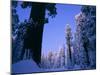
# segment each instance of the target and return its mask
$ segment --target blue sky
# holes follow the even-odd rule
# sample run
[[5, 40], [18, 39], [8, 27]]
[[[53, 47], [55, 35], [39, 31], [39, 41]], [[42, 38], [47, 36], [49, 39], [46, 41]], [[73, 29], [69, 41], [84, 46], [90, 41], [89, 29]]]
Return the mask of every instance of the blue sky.
[[[81, 6], [68, 4], [57, 4], [56, 6], [57, 10], [57, 14], [55, 18], [50, 18], [49, 16], [49, 23], [45, 24], [44, 28], [43, 37], [42, 49], [42, 53], [43, 53], [47, 54], [50, 50], [51, 51], [57, 52], [59, 48], [59, 46], [61, 47], [62, 45], [66, 43], [65, 36], [65, 28], [68, 23], [71, 27], [72, 29], [73, 34], [74, 32], [76, 27], [75, 22], [75, 15], [79, 13], [81, 8]], [[24, 21], [24, 19], [28, 19], [30, 15], [30, 10], [31, 10], [30, 8], [24, 9], [22, 9], [20, 5], [17, 7], [17, 12], [19, 16], [20, 22]]]

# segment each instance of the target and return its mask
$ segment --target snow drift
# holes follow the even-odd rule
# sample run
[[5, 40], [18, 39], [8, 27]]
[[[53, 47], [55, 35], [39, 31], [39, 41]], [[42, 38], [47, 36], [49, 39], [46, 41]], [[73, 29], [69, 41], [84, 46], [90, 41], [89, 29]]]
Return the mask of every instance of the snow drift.
[[39, 68], [35, 62], [31, 59], [29, 60], [23, 60], [19, 62], [12, 65], [12, 73], [28, 73], [37, 72], [41, 72], [42, 71], [41, 68]]

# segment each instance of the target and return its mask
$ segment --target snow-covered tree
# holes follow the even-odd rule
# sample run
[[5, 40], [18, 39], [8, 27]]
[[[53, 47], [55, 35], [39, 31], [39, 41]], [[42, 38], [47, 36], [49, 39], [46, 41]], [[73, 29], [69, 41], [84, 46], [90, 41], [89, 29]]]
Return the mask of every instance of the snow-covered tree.
[[[82, 7], [81, 11], [85, 14], [86, 18], [86, 25], [85, 23], [86, 27], [85, 29], [87, 33], [86, 32], [86, 36], [87, 36], [89, 41], [88, 46], [88, 53], [89, 59], [89, 63], [91, 67], [91, 68], [95, 68], [96, 66], [96, 7], [94, 6], [86, 6]], [[87, 28], [88, 28], [88, 29], [87, 30]]]
[[48, 13], [48, 16], [50, 16], [53, 18], [57, 15], [56, 8], [56, 4], [55, 3], [49, 4], [51, 3], [44, 3], [30, 2], [22, 2], [21, 7], [24, 9], [28, 7], [32, 8], [31, 9], [29, 17], [31, 19], [32, 17], [32, 20], [36, 23], [38, 24], [36, 26], [35, 24], [35, 28], [33, 23], [31, 26], [32, 26], [31, 30], [34, 29], [34, 30], [29, 32], [29, 34], [32, 34], [30, 35], [27, 34], [28, 37], [29, 35], [28, 39], [29, 43], [28, 41], [26, 45], [30, 46], [29, 47], [30, 50], [31, 48], [32, 52], [32, 59], [38, 64], [42, 63], [40, 62], [41, 60], [41, 54], [42, 40], [43, 32], [44, 28], [44, 24], [47, 23], [48, 23], [48, 17], [46, 19], [45, 17], [46, 13], [44, 12], [48, 11], [47, 15]]
[[71, 28], [69, 24], [67, 24], [65, 32], [66, 34], [66, 38], [65, 36], [66, 40], [67, 52], [67, 65], [70, 66], [72, 65], [72, 56], [71, 47], [72, 35]]
[[48, 64], [49, 68], [52, 68], [53, 66], [53, 61], [54, 63], [53, 58], [53, 52], [51, 50], [48, 54]]
[[65, 46], [64, 46], [60, 48], [59, 55], [60, 62], [58, 63], [60, 63], [60, 67], [64, 67], [65, 65]]
[[17, 2], [12, 2], [12, 9], [11, 7], [12, 11], [11, 10], [12, 14], [12, 31], [13, 37], [15, 35], [15, 31], [18, 25], [19, 21], [19, 17], [17, 13], [16, 6], [17, 8], [18, 4]]
[[90, 67], [95, 68], [96, 64], [96, 7], [94, 6], [82, 6], [81, 11], [76, 17], [76, 30], [77, 36], [76, 34], [76, 39], [75, 39], [77, 43], [76, 46], [77, 48], [78, 46], [79, 55], [79, 59], [81, 68], [86, 69], [84, 68]]
[[11, 36], [12, 40], [12, 63], [14, 63], [18, 61], [18, 55], [17, 57], [18, 54], [18, 50], [17, 52], [18, 45], [17, 47], [18, 43], [16, 40], [18, 29], [18, 27], [17, 27], [19, 23], [19, 19], [16, 8], [18, 3], [16, 2], [12, 2], [12, 9], [11, 7], [12, 11], [11, 10], [12, 14], [12, 35], [11, 33], [12, 37]]
[[58, 68], [59, 66], [59, 62], [60, 64], [58, 57], [59, 59], [59, 55], [57, 51], [56, 53], [54, 53], [53, 57], [54, 61], [54, 65], [53, 68]]
[[40, 64], [41, 68], [42, 68], [46, 69], [48, 65], [47, 61], [48, 61], [46, 56], [43, 54], [42, 53], [41, 60], [41, 66]]
[[81, 41], [78, 39], [80, 39], [79, 35], [80, 36], [78, 31], [74, 33], [74, 39], [73, 43], [74, 55], [73, 54], [74, 58], [74, 63], [75, 65], [79, 65], [79, 61], [80, 63], [79, 58], [79, 53], [81, 46], [80, 45]]

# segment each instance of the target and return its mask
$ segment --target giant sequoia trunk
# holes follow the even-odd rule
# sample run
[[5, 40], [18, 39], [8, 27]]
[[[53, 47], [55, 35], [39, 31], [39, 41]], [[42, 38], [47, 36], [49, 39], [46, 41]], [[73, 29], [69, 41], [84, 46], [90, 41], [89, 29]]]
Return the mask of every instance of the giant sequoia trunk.
[[89, 53], [88, 49], [89, 41], [87, 37], [85, 35], [85, 42], [84, 40], [83, 45], [86, 55], [86, 61], [88, 66], [90, 63], [89, 58], [89, 54], [87, 53]]
[[69, 56], [71, 63], [72, 61], [71, 50], [70, 41], [69, 39], [68, 49], [69, 47]]
[[33, 31], [29, 33], [31, 33], [31, 38], [30, 36], [31, 42], [30, 40], [30, 45], [32, 45], [31, 50], [32, 48], [32, 57], [34, 61], [38, 64], [41, 62], [41, 54], [42, 42], [42, 38], [44, 25], [45, 15], [45, 4], [41, 3], [33, 3], [32, 6], [30, 17], [30, 19], [31, 17], [36, 24], [37, 21], [37, 25], [32, 24], [34, 25], [32, 25]]

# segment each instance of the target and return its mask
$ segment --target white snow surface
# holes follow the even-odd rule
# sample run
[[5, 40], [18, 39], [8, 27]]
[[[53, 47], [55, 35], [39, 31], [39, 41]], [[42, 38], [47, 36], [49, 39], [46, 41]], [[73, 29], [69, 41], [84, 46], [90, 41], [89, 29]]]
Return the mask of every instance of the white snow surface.
[[73, 70], [77, 70], [81, 69], [80, 66], [76, 65], [71, 69], [67, 69], [67, 67], [57, 68], [47, 69], [39, 68], [37, 64], [31, 59], [27, 59], [29, 60], [24, 60], [17, 62], [19, 63], [12, 64], [12, 73], [17, 73], [21, 74], [30, 73], [43, 72], [47, 72], [60, 71], [66, 71]]
[[36, 63], [31, 59], [27, 60], [23, 60], [19, 62], [12, 65], [12, 73], [27, 73], [38, 72], [42, 72], [42, 69], [38, 67]]

